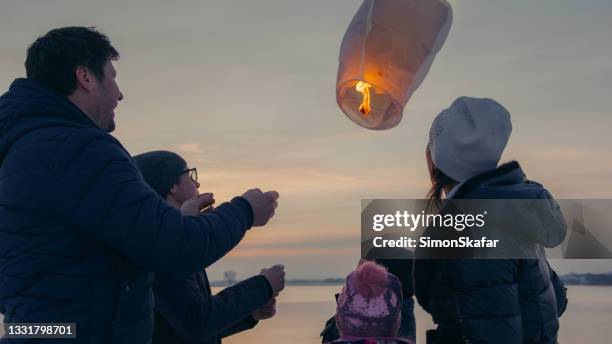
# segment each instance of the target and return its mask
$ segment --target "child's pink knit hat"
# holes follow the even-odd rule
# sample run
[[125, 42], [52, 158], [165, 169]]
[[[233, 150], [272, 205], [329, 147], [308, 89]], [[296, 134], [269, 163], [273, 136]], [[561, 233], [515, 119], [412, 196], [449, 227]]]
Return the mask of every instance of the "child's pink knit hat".
[[365, 261], [358, 268], [347, 276], [346, 284], [338, 298], [336, 320], [338, 328], [342, 337], [396, 337], [401, 320], [402, 297], [401, 284], [397, 277], [387, 272], [385, 268], [373, 262]]

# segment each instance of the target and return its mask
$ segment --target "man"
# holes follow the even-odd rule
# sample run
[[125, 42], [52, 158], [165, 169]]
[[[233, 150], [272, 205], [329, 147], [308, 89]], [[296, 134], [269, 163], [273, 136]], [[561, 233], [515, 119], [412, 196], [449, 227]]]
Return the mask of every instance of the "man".
[[[153, 322], [152, 272], [184, 274], [194, 273], [216, 261], [237, 245], [251, 226], [264, 226], [274, 214], [278, 193], [253, 189], [205, 214], [186, 216], [168, 204], [147, 185], [128, 153], [110, 133], [115, 128], [114, 109], [123, 97], [115, 80], [116, 73], [112, 63], [119, 55], [106, 36], [91, 28], [69, 27], [52, 30], [29, 46], [25, 63], [27, 79], [16, 79], [0, 100], [0, 310], [6, 323], [46, 322], [51, 323], [76, 323], [77, 343], [147, 343], [151, 341]], [[191, 210], [203, 208], [210, 200], [200, 197], [189, 203]], [[1, 344], [14, 340], [3, 338]]]
[[[275, 313], [275, 297], [284, 287], [284, 269], [280, 264], [267, 269], [263, 269], [260, 275], [252, 277], [225, 289], [213, 297], [206, 272], [202, 270], [194, 274], [179, 276], [164, 274], [155, 274], [154, 291], [156, 306], [153, 344], [178, 343], [199, 343], [220, 344], [222, 338], [252, 328], [261, 320], [271, 318]], [[175, 153], [166, 151], [155, 151], [136, 155], [134, 160], [142, 173], [145, 180], [154, 190], [170, 204], [178, 208], [197, 197], [199, 187], [197, 169], [188, 167], [184, 159]], [[213, 194], [202, 195], [210, 199], [210, 209], [214, 201]]]

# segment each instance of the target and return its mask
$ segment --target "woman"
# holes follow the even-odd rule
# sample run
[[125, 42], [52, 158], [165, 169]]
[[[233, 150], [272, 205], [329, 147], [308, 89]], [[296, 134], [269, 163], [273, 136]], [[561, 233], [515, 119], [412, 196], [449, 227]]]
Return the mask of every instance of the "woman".
[[[155, 299], [155, 324], [152, 344], [177, 343], [221, 344], [223, 338], [255, 327], [259, 321], [271, 318], [276, 314], [275, 298], [284, 287], [284, 268], [281, 264], [270, 268], [262, 270], [260, 275], [254, 276], [222, 290], [213, 296], [205, 269], [191, 275], [178, 275], [170, 273], [157, 273], [153, 287]], [[188, 168], [186, 161], [176, 153], [165, 151], [152, 151], [135, 156], [134, 159], [146, 182], [171, 205], [188, 214], [193, 211], [197, 214], [199, 209], [191, 209], [198, 197], [208, 197], [210, 208], [214, 202], [211, 194], [198, 195], [199, 185], [196, 168]]]
[[556, 202], [541, 184], [528, 181], [519, 164], [515, 161], [497, 166], [512, 130], [509, 112], [494, 100], [462, 97], [437, 116], [432, 125], [426, 152], [427, 164], [432, 183], [428, 196], [430, 208], [445, 214], [450, 199], [507, 199], [536, 200], [545, 206], [537, 210], [545, 226], [523, 226], [526, 222], [520, 211], [514, 211], [510, 222], [516, 227], [504, 234], [508, 239], [520, 232], [534, 241], [520, 252], [533, 259], [471, 259], [431, 260], [417, 259], [414, 264], [415, 294], [420, 305], [432, 315], [438, 329], [427, 332], [427, 343], [556, 343], [559, 324], [558, 318], [565, 308], [566, 300], [563, 286], [548, 264], [542, 247], [555, 247], [563, 241], [566, 231], [565, 222]]

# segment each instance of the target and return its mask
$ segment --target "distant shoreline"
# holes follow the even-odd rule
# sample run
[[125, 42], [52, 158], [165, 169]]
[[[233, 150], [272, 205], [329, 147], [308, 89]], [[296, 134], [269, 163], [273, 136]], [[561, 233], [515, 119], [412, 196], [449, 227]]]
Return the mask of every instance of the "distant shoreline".
[[[602, 274], [594, 274], [590, 273], [582, 274], [576, 274], [574, 273], [560, 276], [561, 280], [567, 285], [603, 286], [612, 286], [612, 272], [608, 273]], [[344, 278], [328, 278], [324, 279], [291, 279], [286, 281], [286, 285], [295, 286], [335, 286], [344, 284]], [[224, 287], [232, 285], [239, 281], [213, 281], [209, 284], [214, 287]]]
[[585, 273], [587, 274], [569, 274], [561, 276], [560, 277], [566, 285], [578, 285], [601, 286], [612, 286], [612, 271], [611, 273], [601, 274]]
[[[344, 278], [328, 278], [326, 279], [291, 279], [286, 281], [286, 285], [291, 286], [334, 286], [343, 285], [345, 281]], [[240, 281], [211, 281], [210, 284], [213, 287], [224, 287], [232, 285]]]

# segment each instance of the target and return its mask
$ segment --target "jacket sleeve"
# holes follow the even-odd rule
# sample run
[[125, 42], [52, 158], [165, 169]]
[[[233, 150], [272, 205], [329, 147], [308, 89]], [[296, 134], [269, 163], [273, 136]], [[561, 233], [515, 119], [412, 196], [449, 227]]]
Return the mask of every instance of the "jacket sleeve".
[[516, 279], [518, 267], [511, 260], [475, 259], [449, 261], [449, 272], [451, 276], [453, 293], [463, 336], [467, 342], [475, 344], [495, 343], [504, 344], [514, 344], [523, 342], [521, 312], [518, 285]]
[[248, 316], [255, 310], [263, 306], [272, 296], [272, 290], [264, 276], [255, 276], [225, 289], [218, 294], [213, 296], [209, 295], [207, 291], [201, 289], [194, 275], [180, 277], [163, 275], [157, 276], [154, 284], [157, 309], [172, 326], [183, 340], [193, 342], [201, 342], [219, 335]]
[[237, 323], [226, 329], [221, 332], [220, 335], [223, 338], [228, 337], [241, 332], [254, 328], [258, 323], [258, 321], [254, 319], [251, 315], [249, 315]]
[[567, 289], [565, 285], [556, 272], [550, 265], [548, 261], [547, 263], [551, 277], [550, 280], [554, 290], [557, 308], [557, 316], [560, 317], [563, 315], [567, 307], [568, 302], [567, 295]]
[[59, 149], [53, 170], [56, 187], [50, 205], [57, 216], [77, 230], [117, 251], [148, 271], [184, 274], [196, 272], [218, 260], [238, 244], [252, 224], [252, 210], [247, 201], [239, 197], [221, 205], [211, 212], [197, 216], [182, 216], [181, 212], [169, 205], [147, 185], [128, 153], [110, 136], [90, 138], [72, 137]]

